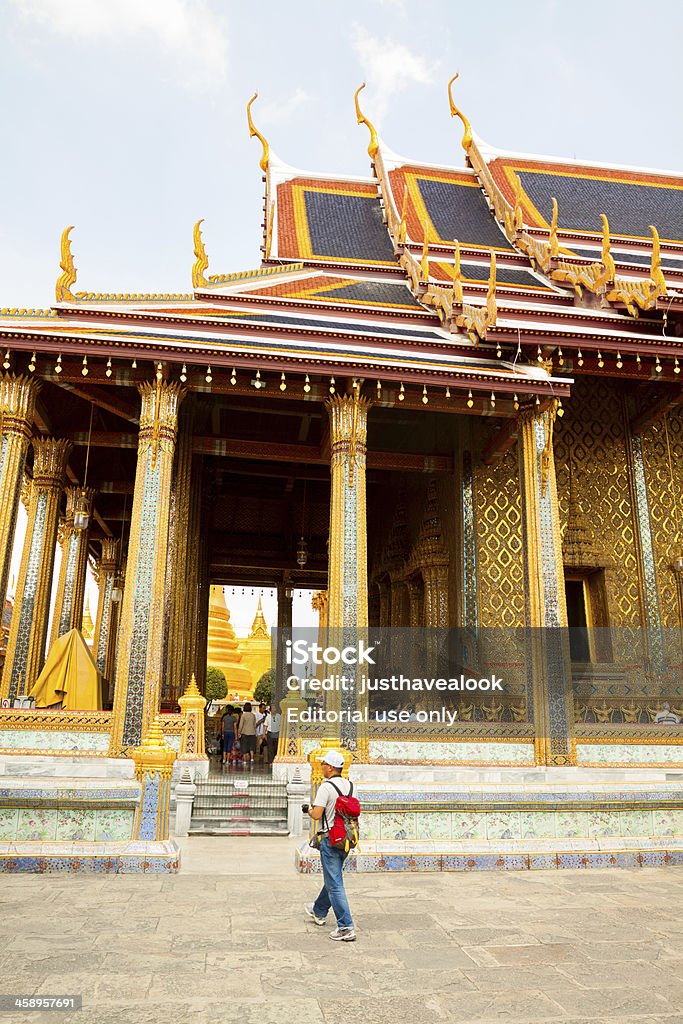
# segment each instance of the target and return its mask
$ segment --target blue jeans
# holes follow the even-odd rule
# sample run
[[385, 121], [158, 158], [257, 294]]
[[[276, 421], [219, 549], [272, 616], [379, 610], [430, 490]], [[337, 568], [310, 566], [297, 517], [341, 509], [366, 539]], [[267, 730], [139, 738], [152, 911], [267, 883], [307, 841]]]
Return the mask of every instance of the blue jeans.
[[324, 919], [332, 907], [339, 929], [353, 929], [353, 922], [345, 891], [343, 877], [343, 866], [348, 854], [339, 851], [330, 845], [329, 839], [325, 836], [321, 839], [320, 852], [324, 884], [313, 906], [315, 916]]

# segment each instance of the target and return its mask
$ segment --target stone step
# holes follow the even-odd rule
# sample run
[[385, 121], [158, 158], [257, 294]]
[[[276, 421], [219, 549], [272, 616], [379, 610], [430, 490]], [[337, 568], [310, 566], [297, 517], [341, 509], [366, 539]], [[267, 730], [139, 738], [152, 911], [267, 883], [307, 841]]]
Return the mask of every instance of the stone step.
[[221, 835], [230, 836], [241, 835], [262, 836], [277, 835], [284, 836], [289, 834], [286, 818], [243, 817], [208, 819], [204, 816], [192, 819], [188, 835], [209, 835], [214, 836]]

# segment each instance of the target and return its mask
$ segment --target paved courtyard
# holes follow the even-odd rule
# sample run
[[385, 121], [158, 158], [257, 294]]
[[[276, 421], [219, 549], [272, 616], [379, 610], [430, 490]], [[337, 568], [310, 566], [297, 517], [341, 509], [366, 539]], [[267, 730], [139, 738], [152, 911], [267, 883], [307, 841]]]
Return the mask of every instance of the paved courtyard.
[[108, 877], [4, 876], [0, 882], [0, 992], [83, 996], [84, 1010], [73, 1013], [0, 1013], [0, 1023], [138, 1024], [195, 1022], [257, 1024], [432, 1024], [436, 1022], [603, 1024], [683, 1022], [683, 869], [660, 869], [420, 875], [350, 875], [346, 883], [359, 934], [356, 944], [332, 943], [325, 930], [305, 921], [301, 905], [315, 896], [316, 880], [293, 872], [291, 839], [183, 839], [184, 872], [173, 878], [122, 876]]

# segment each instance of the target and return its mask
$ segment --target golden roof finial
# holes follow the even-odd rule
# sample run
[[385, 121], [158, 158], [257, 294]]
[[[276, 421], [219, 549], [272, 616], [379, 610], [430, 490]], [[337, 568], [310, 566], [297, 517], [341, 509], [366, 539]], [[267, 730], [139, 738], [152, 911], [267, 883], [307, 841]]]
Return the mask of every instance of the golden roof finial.
[[194, 254], [196, 258], [192, 268], [192, 282], [193, 288], [207, 287], [210, 283], [205, 276], [205, 272], [208, 268], [209, 262], [201, 234], [200, 227], [204, 220], [203, 218], [196, 222], [194, 229]]
[[452, 94], [452, 85], [459, 77], [459, 73], [456, 73], [451, 79], [448, 84], [448, 93], [451, 117], [460, 117], [464, 127], [464, 131], [461, 143], [464, 150], [468, 155], [473, 143], [471, 126], [469, 121], [459, 109], [454, 102]]
[[66, 228], [63, 232], [61, 238], [61, 258], [60, 267], [63, 272], [57, 280], [55, 289], [56, 301], [60, 302], [70, 300], [75, 300], [75, 297], [71, 290], [71, 286], [76, 283], [77, 275], [71, 250], [71, 241], [69, 235], [73, 229], [73, 225]]
[[423, 227], [424, 234], [422, 256], [420, 267], [420, 280], [427, 283], [429, 276], [429, 249], [428, 226], [428, 220], [425, 219]]
[[518, 173], [514, 173], [514, 186], [515, 192], [514, 215], [514, 227], [516, 231], [521, 231], [523, 227], [523, 188], [521, 179]]
[[601, 256], [601, 261], [606, 273], [606, 279], [610, 282], [614, 280], [616, 271], [614, 261], [611, 255], [610, 248], [610, 230], [608, 220], [606, 214], [600, 214], [603, 228], [603, 236]]
[[455, 240], [455, 258], [453, 284], [453, 304], [463, 305], [463, 295], [461, 269], [461, 258], [459, 241]]
[[370, 141], [368, 147], [368, 154], [373, 161], [379, 149], [378, 135], [374, 126], [365, 116], [361, 111], [358, 98], [361, 90], [365, 88], [366, 83], [364, 81], [356, 91], [354, 97], [355, 107], [358, 124], [364, 123], [367, 127], [370, 133]]
[[404, 182], [404, 189], [402, 209], [401, 217], [396, 242], [400, 245], [404, 245], [407, 237], [407, 211], [408, 189]]
[[267, 173], [269, 162], [269, 146], [262, 133], [258, 131], [255, 126], [251, 114], [251, 106], [258, 96], [258, 92], [256, 92], [247, 104], [247, 114], [249, 130], [249, 137], [257, 137], [261, 143], [262, 147], [262, 155], [259, 164], [264, 173]]
[[487, 311], [487, 326], [495, 325], [497, 315], [496, 292], [496, 255], [492, 249], [491, 254], [490, 274], [487, 295], [486, 307]]
[[559, 243], [557, 231], [558, 229], [558, 204], [557, 200], [554, 196], [551, 201], [553, 209], [550, 227], [549, 242], [551, 257], [557, 257], [559, 254]]
[[650, 280], [661, 295], [667, 295], [667, 288], [663, 273], [661, 269], [660, 244], [659, 234], [655, 226], [649, 225], [653, 238], [650, 272]]

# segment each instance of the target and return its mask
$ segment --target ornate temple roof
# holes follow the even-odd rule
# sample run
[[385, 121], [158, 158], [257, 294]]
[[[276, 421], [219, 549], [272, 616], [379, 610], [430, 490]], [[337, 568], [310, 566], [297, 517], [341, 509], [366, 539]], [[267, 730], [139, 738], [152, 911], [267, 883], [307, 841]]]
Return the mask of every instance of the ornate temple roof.
[[265, 185], [262, 267], [236, 274], [211, 274], [199, 222], [194, 231], [193, 291], [185, 294], [126, 295], [77, 292], [69, 229], [62, 237], [62, 260], [55, 307], [50, 311], [0, 310], [0, 340], [9, 350], [80, 353], [121, 361], [143, 349], [148, 358], [241, 371], [376, 377], [390, 384], [449, 385], [461, 390], [479, 386], [498, 392], [558, 395], [569, 388], [568, 374], [603, 372], [637, 378], [677, 382], [683, 327], [683, 175], [505, 153], [482, 143], [455, 104], [449, 83], [450, 112], [462, 120], [465, 167], [432, 165], [401, 157], [386, 147], [356, 101], [356, 117], [370, 132], [371, 176], [357, 177], [317, 174], [288, 166], [274, 156], [248, 111], [250, 133], [260, 141]]

